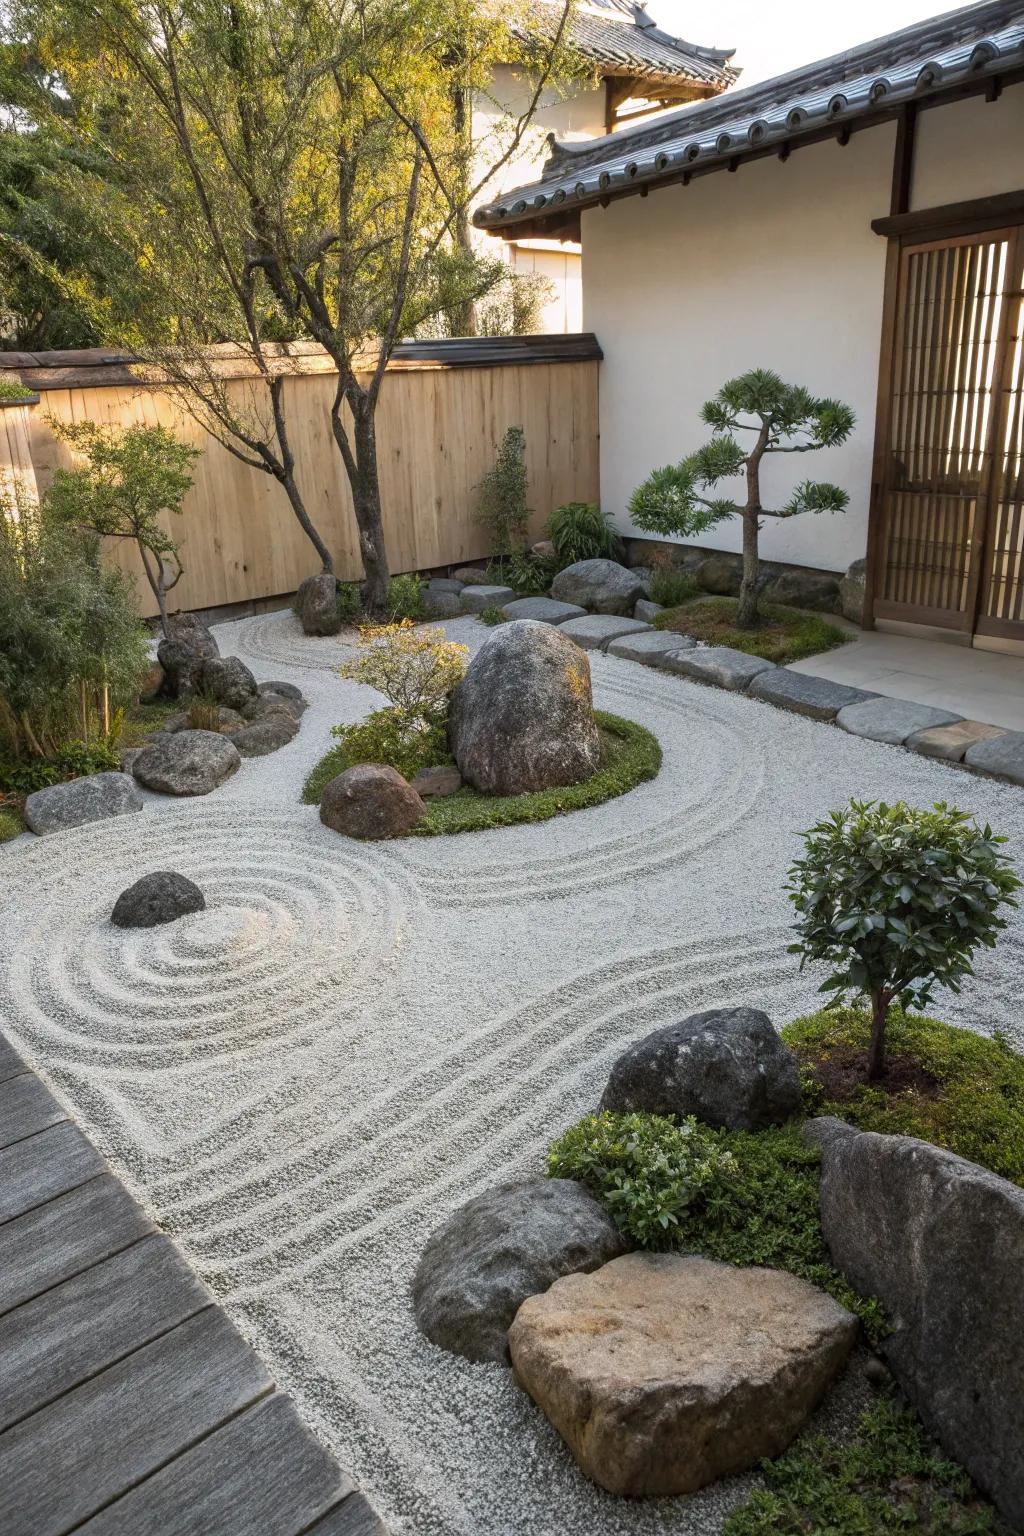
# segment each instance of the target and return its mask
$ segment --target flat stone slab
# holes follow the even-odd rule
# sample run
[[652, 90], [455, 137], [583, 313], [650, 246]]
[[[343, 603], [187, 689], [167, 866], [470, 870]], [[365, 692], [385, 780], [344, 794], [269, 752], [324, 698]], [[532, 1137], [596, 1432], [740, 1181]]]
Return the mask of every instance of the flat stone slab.
[[571, 619], [561, 626], [561, 631], [584, 649], [604, 649], [612, 641], [624, 636], [650, 632], [651, 627], [642, 621], [617, 615], [597, 613]]
[[650, 630], [613, 639], [607, 646], [607, 653], [650, 666], [658, 666], [662, 657], [677, 650], [694, 648], [696, 644], [694, 638], [667, 631]]
[[837, 724], [843, 729], [856, 736], [896, 745], [903, 745], [911, 735], [929, 728], [953, 724], [963, 719], [958, 714], [908, 700], [879, 695], [841, 709], [837, 717]]
[[1024, 784], [1024, 732], [1007, 732], [999, 737], [981, 741], [967, 749], [964, 760], [968, 766], [983, 772], [1006, 779], [1017, 784]]
[[929, 757], [952, 761], [961, 761], [968, 749], [977, 743], [990, 740], [1008, 734], [1005, 729], [971, 720], [962, 720], [948, 725], [932, 727], [916, 733], [908, 738], [904, 744], [907, 749]]
[[660, 668], [709, 685], [740, 692], [746, 691], [753, 679], [762, 673], [776, 670], [774, 663], [729, 647], [719, 646], [679, 650], [664, 654], [659, 660]]
[[515, 592], [507, 586], [485, 585], [466, 585], [458, 595], [463, 612], [479, 613], [490, 607], [502, 607], [516, 598]]
[[794, 672], [781, 666], [769, 672], [762, 673], [755, 677], [749, 688], [750, 694], [778, 706], [820, 721], [833, 721], [842, 708], [873, 698], [871, 693], [810, 674]]
[[653, 623], [660, 613], [665, 612], [664, 605], [654, 602], [646, 598], [640, 598], [634, 605], [633, 617], [644, 622]]
[[501, 610], [509, 620], [529, 619], [556, 625], [560, 625], [571, 619], [580, 618], [586, 616], [586, 609], [578, 605], [542, 596], [519, 598], [505, 604]]

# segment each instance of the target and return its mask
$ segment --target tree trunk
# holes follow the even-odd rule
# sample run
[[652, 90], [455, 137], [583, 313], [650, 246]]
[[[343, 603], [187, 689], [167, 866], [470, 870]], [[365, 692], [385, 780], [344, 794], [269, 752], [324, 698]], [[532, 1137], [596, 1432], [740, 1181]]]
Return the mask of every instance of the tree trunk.
[[286, 470], [277, 476], [287, 496], [295, 516], [306, 535], [312, 544], [321, 562], [322, 572], [326, 574], [334, 574], [333, 556], [321, 537], [306, 510], [303, 498], [291, 471]]
[[755, 629], [759, 620], [758, 595], [759, 563], [758, 546], [758, 518], [756, 513], [746, 510], [743, 515], [743, 566], [736, 621], [739, 629]]
[[158, 556], [156, 557], [158, 574], [156, 576], [151, 568], [149, 554], [145, 545], [137, 539], [137, 545], [146, 576], [157, 602], [160, 616], [161, 629], [165, 638], [170, 638], [169, 620], [163, 576], [162, 565]]
[[868, 1072], [868, 1081], [878, 1081], [884, 1076], [886, 1068], [885, 1043], [885, 1032], [890, 998], [887, 989], [879, 988], [871, 991], [872, 1019]]
[[375, 430], [375, 401], [364, 397], [357, 401], [354, 413], [354, 474], [349, 473], [355, 514], [359, 531], [361, 556], [365, 575], [364, 600], [369, 611], [383, 612], [387, 605], [390, 581], [382, 518]]

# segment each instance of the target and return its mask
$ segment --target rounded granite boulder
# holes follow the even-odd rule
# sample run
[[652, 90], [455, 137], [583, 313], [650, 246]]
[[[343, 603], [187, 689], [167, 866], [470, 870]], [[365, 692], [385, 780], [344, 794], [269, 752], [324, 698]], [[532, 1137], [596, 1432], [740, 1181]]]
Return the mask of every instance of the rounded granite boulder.
[[157, 792], [181, 796], [196, 796], [210, 793], [239, 769], [241, 757], [229, 737], [212, 731], [185, 729], [150, 743], [133, 763], [133, 775], [144, 787]]
[[134, 781], [126, 772], [106, 771], [82, 777], [35, 791], [26, 798], [24, 814], [26, 824], [36, 835], [44, 835], [93, 822], [136, 812], [143, 810], [143, 800]]
[[205, 899], [201, 890], [195, 883], [178, 873], [171, 871], [155, 871], [142, 877], [119, 895], [111, 915], [112, 925], [122, 928], [149, 928], [172, 922], [187, 914], [205, 909]]
[[362, 840], [380, 840], [406, 835], [420, 822], [425, 810], [422, 798], [397, 771], [389, 766], [377, 764], [358, 764], [346, 770], [328, 783], [321, 796], [320, 819], [325, 825], [344, 835]]
[[219, 657], [206, 658], [199, 672], [199, 686], [202, 692], [214, 699], [225, 708], [239, 710], [247, 703], [256, 697], [258, 692], [256, 680], [249, 668], [237, 656]]
[[644, 583], [633, 571], [613, 560], [597, 558], [578, 562], [565, 568], [556, 575], [551, 585], [551, 596], [559, 601], [578, 605], [592, 612], [622, 616], [631, 615], [637, 600], [645, 596]]

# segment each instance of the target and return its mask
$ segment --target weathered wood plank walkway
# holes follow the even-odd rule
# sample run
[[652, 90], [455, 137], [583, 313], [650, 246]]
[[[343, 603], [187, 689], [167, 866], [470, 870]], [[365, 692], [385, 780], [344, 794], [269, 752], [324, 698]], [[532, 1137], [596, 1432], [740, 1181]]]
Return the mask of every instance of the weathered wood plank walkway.
[[46, 1087], [0, 1035], [0, 1529], [9, 1536], [204, 1536], [387, 1536], [368, 1502], [302, 1422], [296, 1410], [167, 1238], [142, 1210]]

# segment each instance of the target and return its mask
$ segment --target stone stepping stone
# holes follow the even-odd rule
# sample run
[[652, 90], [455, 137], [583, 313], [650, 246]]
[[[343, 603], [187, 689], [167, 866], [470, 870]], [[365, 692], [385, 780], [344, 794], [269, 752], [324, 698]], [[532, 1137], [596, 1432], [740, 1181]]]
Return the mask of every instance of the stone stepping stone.
[[649, 632], [652, 627], [638, 620], [611, 614], [594, 613], [571, 619], [561, 626], [561, 632], [567, 635], [578, 645], [585, 649], [605, 649], [610, 642], [624, 636]]
[[26, 799], [24, 813], [26, 825], [37, 835], [46, 835], [85, 824], [141, 811], [145, 803], [133, 779], [123, 772], [110, 771], [82, 777], [33, 792]]
[[571, 1274], [523, 1302], [508, 1333], [515, 1377], [550, 1419], [585, 1474], [612, 1494], [635, 1497], [683, 1495], [780, 1453], [801, 1429], [850, 1355], [857, 1333], [857, 1319], [828, 1295], [791, 1274], [762, 1268], [739, 1268], [697, 1257], [636, 1252], [611, 1261], [591, 1274]]
[[660, 666], [663, 657], [676, 651], [695, 648], [697, 642], [691, 637], [667, 631], [648, 630], [614, 639], [607, 646], [607, 653], [653, 667]]
[[646, 598], [641, 598], [635, 603], [633, 615], [636, 619], [652, 624], [659, 614], [665, 611], [664, 605], [652, 601]]
[[908, 700], [880, 695], [841, 709], [837, 717], [838, 726], [852, 734], [876, 741], [902, 746], [910, 736], [927, 729], [956, 723], [963, 719], [958, 714]]
[[962, 720], [948, 725], [931, 727], [908, 737], [904, 744], [907, 749], [926, 756], [951, 761], [961, 761], [967, 750], [977, 743], [1008, 734], [1004, 729], [972, 720]]
[[830, 721], [835, 719], [841, 709], [874, 697], [872, 693], [810, 674], [794, 672], [785, 667], [777, 667], [772, 671], [764, 672], [755, 677], [749, 688], [750, 695], [783, 708], [819, 721]]
[[586, 609], [578, 605], [560, 601], [545, 596], [522, 597], [505, 604], [501, 610], [509, 620], [528, 619], [560, 626], [568, 620], [586, 616]]
[[729, 647], [719, 646], [677, 651], [665, 654], [660, 661], [661, 668], [706, 684], [744, 693], [755, 677], [764, 672], [775, 670], [775, 664]]
[[507, 586], [485, 585], [466, 585], [458, 595], [463, 612], [478, 613], [490, 607], [502, 607], [516, 598], [515, 592]]
[[990, 775], [1006, 779], [1016, 784], [1024, 784], [1024, 732], [1006, 732], [1000, 736], [980, 741], [967, 749], [964, 760], [968, 766]]
[[434, 593], [446, 592], [459, 594], [464, 588], [465, 583], [454, 578], [448, 578], [432, 577], [427, 583], [426, 591]]

